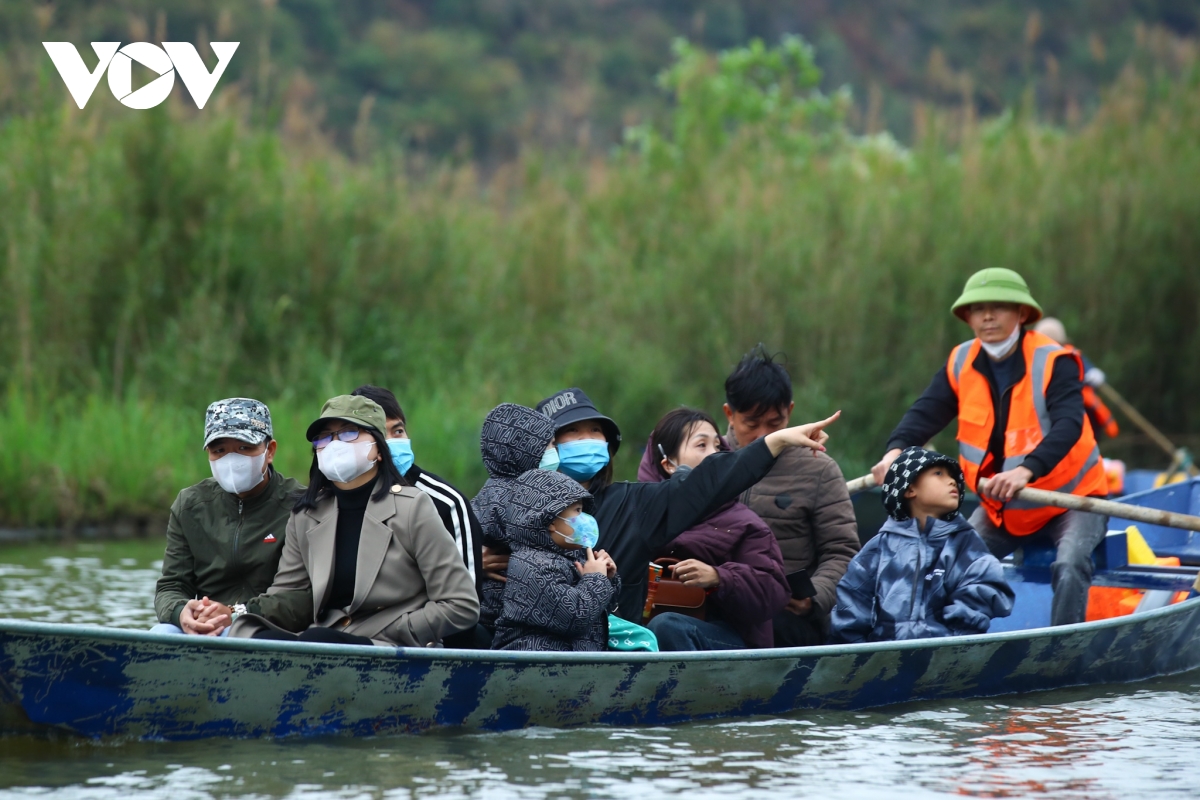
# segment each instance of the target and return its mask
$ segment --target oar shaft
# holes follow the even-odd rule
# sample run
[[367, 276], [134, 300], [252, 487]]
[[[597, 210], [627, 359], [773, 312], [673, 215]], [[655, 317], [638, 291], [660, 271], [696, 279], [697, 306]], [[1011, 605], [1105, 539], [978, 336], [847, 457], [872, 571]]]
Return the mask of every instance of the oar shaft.
[[[1178, 448], [1160, 431], [1133, 407], [1117, 390], [1107, 383], [1103, 383], [1098, 387], [1103, 395], [1115, 405], [1140, 428], [1161, 448], [1172, 457], [1171, 465], [1168, 469], [1168, 473], [1173, 472], [1177, 466], [1183, 463], [1187, 452]], [[1200, 475], [1200, 471], [1193, 465], [1189, 465], [1187, 471], [1191, 476]]]
[[873, 475], [869, 473], [865, 475], [847, 482], [847, 488], [850, 495], [854, 495], [860, 493], [876, 486], [877, 484]]
[[1170, 456], [1175, 457], [1177, 449], [1173, 443], [1121, 395], [1117, 390], [1107, 383], [1103, 383], [1099, 387], [1100, 392], [1140, 428], [1159, 446]]
[[[1200, 531], [1200, 516], [1184, 514], [1114, 502], [1097, 498], [1080, 496], [1027, 487], [1016, 494], [1024, 501], [1067, 509], [1085, 511], [1133, 521], [1192, 531]], [[980, 479], [979, 486], [981, 491], [986, 491], [987, 479]]]

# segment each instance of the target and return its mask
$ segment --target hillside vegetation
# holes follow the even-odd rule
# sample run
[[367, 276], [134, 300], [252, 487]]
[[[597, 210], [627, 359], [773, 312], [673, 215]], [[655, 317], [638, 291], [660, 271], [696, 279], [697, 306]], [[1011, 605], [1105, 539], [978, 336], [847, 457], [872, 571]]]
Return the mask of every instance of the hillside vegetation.
[[[0, 114], [25, 112], [61, 95], [43, 90], [57, 79], [39, 42], [54, 39], [74, 42], [91, 64], [90, 41], [186, 41], [197, 43], [212, 65], [207, 41], [241, 42], [222, 82], [223, 102], [238, 106], [256, 123], [301, 146], [332, 145], [357, 156], [387, 145], [420, 156], [444, 156], [494, 163], [508, 160], [528, 148], [606, 152], [631, 124], [664, 120], [671, 106], [654, 77], [671, 64], [670, 44], [678, 36], [711, 51], [747, 46], [754, 37], [775, 45], [787, 34], [801, 35], [815, 45], [826, 94], [846, 87], [852, 92], [848, 123], [858, 132], [890, 131], [905, 143], [916, 139], [930, 109], [954, 108], [987, 117], [1032, 100], [1043, 119], [1078, 127], [1097, 108], [1102, 92], [1131, 59], [1151, 52], [1165, 64], [1189, 57], [1200, 26], [1200, 4], [1172, 0], [568, 0], [59, 0], [0, 4]], [[102, 85], [93, 103], [117, 106]]]
[[0, 124], [0, 383], [0, 520], [9, 524], [73, 522], [162, 513], [179, 488], [208, 474], [199, 443], [205, 404], [228, 395], [260, 396], [275, 411], [282, 466], [291, 474], [307, 473], [309, 458], [301, 432], [325, 399], [369, 380], [395, 389], [408, 411], [418, 462], [474, 490], [483, 480], [477, 432], [485, 412], [500, 400], [533, 404], [563, 386], [582, 386], [626, 431], [619, 471], [631, 477], [641, 443], [659, 415], [682, 402], [718, 411], [725, 374], [757, 341], [787, 354], [801, 420], [843, 409], [830, 450], [851, 474], [873, 462], [900, 414], [967, 331], [947, 311], [969, 273], [987, 265], [1015, 268], [1134, 403], [1171, 433], [1200, 431], [1200, 376], [1188, 354], [1200, 352], [1200, 82], [1191, 67], [1176, 79], [1130, 69], [1082, 128], [1069, 133], [1016, 112], [988, 121], [931, 113], [921, 142], [907, 149], [887, 135], [859, 137], [848, 124], [846, 98], [825, 92], [811, 50], [797, 38], [777, 46], [737, 48], [716, 58], [681, 42], [664, 80], [675, 111], [663, 124], [632, 129], [626, 147], [609, 157], [524, 155], [482, 177], [472, 164], [435, 166], [417, 177], [389, 150], [364, 159], [295, 147], [220, 105], [197, 115], [180, 101], [126, 115], [56, 103]]

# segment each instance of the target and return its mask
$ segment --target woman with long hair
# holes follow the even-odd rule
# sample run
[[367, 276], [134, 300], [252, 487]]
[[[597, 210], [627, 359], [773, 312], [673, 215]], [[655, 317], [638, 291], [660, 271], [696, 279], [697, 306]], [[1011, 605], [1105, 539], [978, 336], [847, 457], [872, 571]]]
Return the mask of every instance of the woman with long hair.
[[479, 606], [473, 580], [429, 497], [407, 483], [395, 466], [385, 440], [386, 416], [380, 405], [364, 397], [345, 395], [329, 399], [306, 433], [314, 452], [308, 488], [298, 497], [288, 523], [284, 549], [273, 584], [266, 593], [234, 608], [232, 636], [381, 645], [432, 646], [451, 634], [471, 628], [478, 620]]
[[[648, 626], [656, 634], [661, 651], [761, 648], [774, 646], [772, 618], [784, 608], [791, 594], [785, 575], [783, 557], [774, 535], [763, 519], [738, 500], [732, 500], [677, 537], [655, 556], [678, 559], [671, 569], [674, 579], [706, 591], [703, 620], [674, 610], [655, 615]], [[718, 433], [716, 420], [704, 411], [681, 407], [666, 414], [653, 430], [637, 475], [640, 482], [685, 481], [707, 459], [727, 449]]]

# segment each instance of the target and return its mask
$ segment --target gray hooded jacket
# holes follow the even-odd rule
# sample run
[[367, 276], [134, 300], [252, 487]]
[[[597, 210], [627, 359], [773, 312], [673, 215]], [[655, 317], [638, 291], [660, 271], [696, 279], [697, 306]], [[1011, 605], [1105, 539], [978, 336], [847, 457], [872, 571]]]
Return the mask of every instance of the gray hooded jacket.
[[601, 574], [581, 575], [576, 567], [582, 551], [564, 549], [555, 544], [548, 529], [554, 518], [574, 503], [582, 501], [586, 512], [593, 510], [592, 496], [574, 480], [562, 474], [536, 469], [523, 474], [513, 485], [505, 517], [508, 540], [513, 552], [504, 586], [502, 612], [497, 620], [492, 649], [539, 651], [601, 651], [607, 649], [608, 615], [615, 606], [620, 587], [619, 577], [609, 578]]
[[[490, 411], [483, 424], [481, 434], [481, 456], [490, 476], [471, 503], [481, 528], [485, 545], [491, 550], [509, 552], [503, 514], [513, 486], [520, 475], [537, 468], [554, 435], [554, 424], [548, 417], [532, 409], [506, 402]], [[485, 577], [482, 584], [480, 622], [486, 629], [493, 630], [500, 611], [504, 582]]]

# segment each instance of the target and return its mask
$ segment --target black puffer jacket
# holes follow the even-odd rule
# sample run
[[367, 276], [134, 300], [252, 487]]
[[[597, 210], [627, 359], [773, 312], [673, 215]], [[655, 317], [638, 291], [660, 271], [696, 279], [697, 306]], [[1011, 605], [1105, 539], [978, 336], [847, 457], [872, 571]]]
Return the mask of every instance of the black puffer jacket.
[[[554, 434], [554, 423], [546, 416], [534, 410], [513, 403], [504, 403], [493, 409], [486, 417], [481, 432], [481, 455], [490, 477], [472, 501], [472, 507], [482, 530], [484, 544], [492, 551], [508, 552], [503, 512], [516, 479], [525, 472], [537, 468]], [[484, 577], [481, 593], [480, 624], [492, 631], [500, 611], [504, 583]]]
[[651, 559], [678, 536], [714, 514], [764, 477], [776, 462], [763, 438], [735, 453], [719, 452], [711, 454], [682, 481], [669, 480], [658, 483], [615, 483], [596, 492], [595, 498], [600, 534], [598, 547], [607, 551], [616, 563], [623, 582], [616, 616], [640, 624], [647, 591], [647, 568]]
[[619, 577], [611, 579], [599, 574], [581, 575], [575, 566], [581, 551], [561, 548], [552, 541], [548, 527], [557, 515], [571, 505], [582, 500], [586, 511], [591, 512], [593, 505], [591, 495], [572, 479], [562, 474], [536, 469], [524, 474], [515, 482], [509, 495], [505, 518], [508, 541], [513, 550], [503, 594], [503, 609], [497, 621], [492, 649], [536, 651], [601, 651], [607, 649], [608, 613], [614, 608], [620, 587]]

